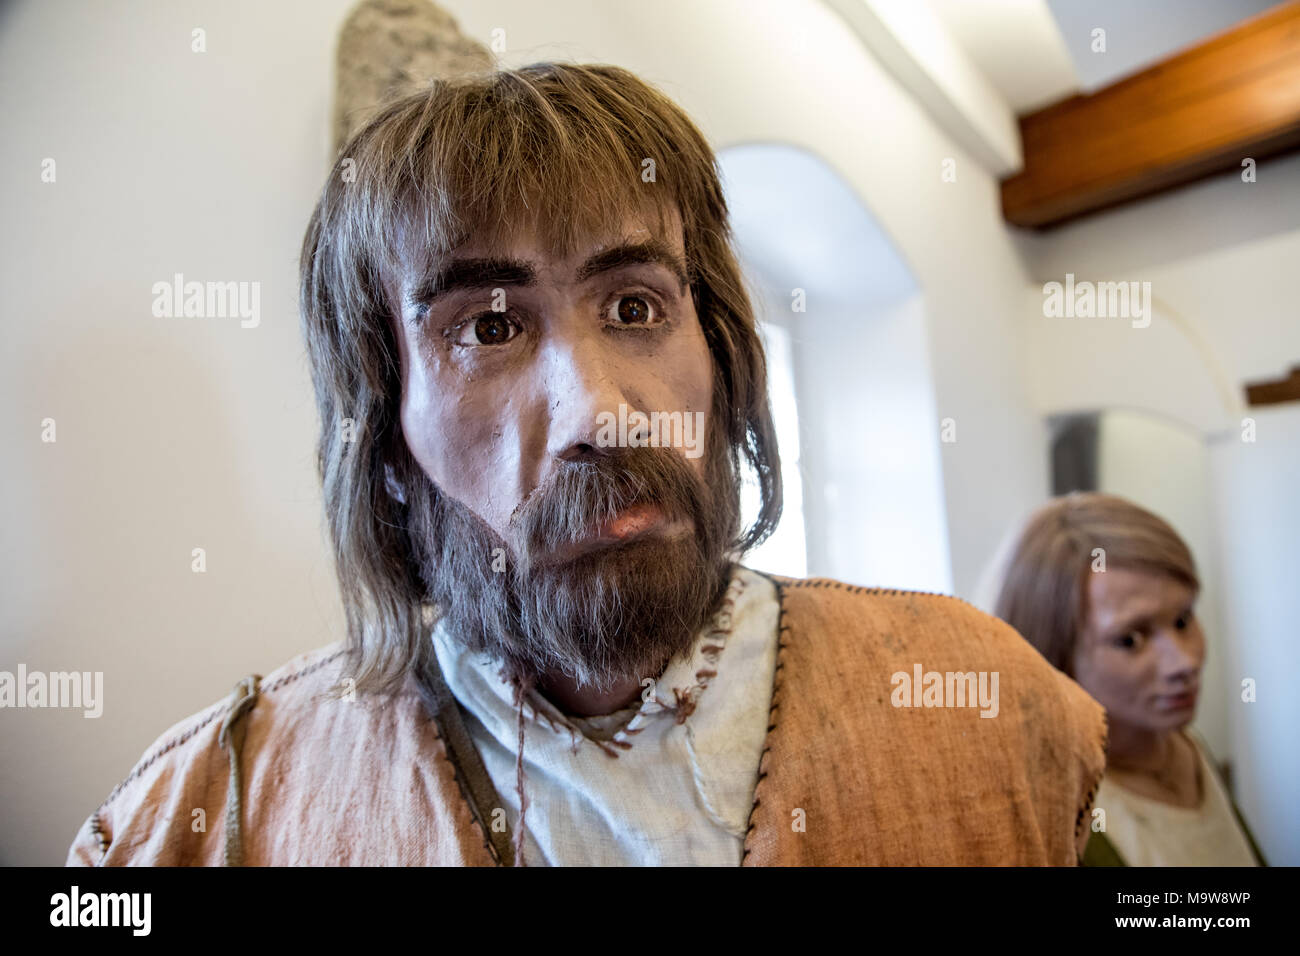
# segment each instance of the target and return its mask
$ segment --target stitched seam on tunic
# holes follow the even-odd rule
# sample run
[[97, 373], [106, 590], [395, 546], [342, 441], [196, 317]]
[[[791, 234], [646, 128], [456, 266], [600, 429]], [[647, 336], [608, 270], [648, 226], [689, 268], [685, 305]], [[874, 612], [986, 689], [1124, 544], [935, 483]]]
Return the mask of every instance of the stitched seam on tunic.
[[294, 681], [301, 677], [316, 671], [347, 653], [346, 648], [303, 668], [286, 675], [283, 675], [261, 689], [261, 694], [266, 694]]
[[[705, 655], [701, 643], [700, 656], [717, 666], [717, 661], [733, 632], [734, 626], [733, 618], [736, 602], [748, 585], [742, 577], [736, 576], [727, 588], [722, 602], [710, 620], [711, 625], [725, 619], [724, 626], [712, 627], [705, 633], [705, 638], [718, 642], [709, 646], [718, 648], [711, 660]], [[716, 670], [703, 666], [693, 675], [696, 683], [685, 689], [672, 688], [675, 700], [674, 708], [668, 708], [676, 711], [675, 722], [680, 725], [691, 716], [698, 705], [700, 697], [712, 679], [717, 676]], [[621, 738], [626, 732], [625, 727], [615, 738]]]
[[814, 578], [798, 579], [773, 576], [774, 580], [779, 579], [784, 586], [792, 588], [816, 588], [829, 587], [854, 593], [900, 596], [912, 595], [930, 597], [938, 597], [959, 602], [977, 610], [970, 602], [951, 594], [905, 589], [893, 589], [852, 585], [834, 579], [822, 578]]
[[96, 810], [92, 816], [90, 826], [92, 834], [96, 839], [100, 852], [99, 860], [95, 864], [97, 867], [102, 865], [107, 856], [109, 848], [109, 842], [107, 837], [102, 828], [99, 810]]
[[[146, 757], [116, 786], [95, 812], [96, 818], [114, 800], [127, 785], [141, 775], [154, 763], [168, 752], [189, 739], [216, 719], [223, 716], [229, 712], [231, 706], [227, 703], [221, 706], [206, 718], [177, 737], [168, 741]], [[346, 653], [341, 650], [294, 673], [277, 678], [274, 682], [261, 688], [261, 693], [266, 694], [300, 677], [317, 670]]]
[[[1079, 837], [1086, 822], [1087, 812], [1091, 807], [1105, 774], [1105, 762], [1103, 761], [1102, 769], [1091, 786], [1084, 802], [1079, 808], [1075, 830], [1076, 857], [1078, 854], [1077, 846]], [[1108, 714], [1103, 710], [1102, 719], [1103, 736], [1102, 743], [1103, 755], [1105, 755], [1108, 735]]]
[[756, 824], [754, 816], [761, 802], [759, 792], [763, 781], [768, 775], [768, 771], [763, 769], [772, 745], [772, 738], [776, 725], [776, 715], [779, 708], [779, 699], [783, 677], [782, 671], [785, 663], [785, 654], [788, 644], [785, 638], [789, 632], [789, 627], [786, 622], [786, 607], [783, 580], [771, 576], [763, 575], [772, 581], [775, 587], [779, 606], [778, 631], [778, 646], [773, 677], [773, 688], [764, 748], [760, 756], [758, 777], [756, 781], [754, 800], [748, 819], [748, 824], [743, 845], [742, 865], [752, 850], [750, 843]]
[[[833, 579], [821, 578], [796, 579], [764, 574], [776, 584], [780, 604], [779, 643], [774, 679], [773, 699], [769, 717], [768, 736], [760, 761], [761, 768], [771, 748], [771, 736], [776, 726], [775, 714], [779, 708], [779, 695], [789, 628], [786, 623], [785, 588], [821, 588], [828, 587], [855, 593], [900, 596], [910, 595], [947, 598], [974, 608], [970, 603], [953, 595], [902, 589], [891, 589], [850, 585]], [[1076, 844], [1086, 817], [1086, 810], [1094, 799], [1104, 774], [1104, 766], [1079, 809], [1075, 829]], [[750, 824], [746, 834], [742, 863], [752, 850], [750, 838], [756, 825], [752, 820], [759, 805], [758, 789], [768, 772], [760, 770], [755, 791], [755, 799], [750, 815]], [[1108, 728], [1107, 716], [1103, 713], [1103, 752]]]
[[[177, 737], [165, 743], [147, 757], [125, 778], [114, 789], [92, 816], [92, 832], [99, 844], [101, 852], [99, 866], [108, 855], [110, 840], [102, 828], [101, 814], [129, 783], [145, 772], [154, 762], [201, 730], [212, 722], [230, 711], [230, 705], [226, 704], [196, 725]], [[292, 673], [281, 676], [271, 683], [261, 687], [260, 694], [268, 694], [302, 677], [320, 669], [347, 653], [345, 648]], [[473, 815], [462, 792], [461, 801], [469, 816], [471, 827], [477, 830], [490, 855], [498, 865], [486, 834]], [[442, 745], [442, 758], [450, 767], [459, 792], [461, 788], [455, 765], [447, 755], [446, 743], [433, 725], [434, 736]], [[394, 696], [409, 696], [401, 694]]]

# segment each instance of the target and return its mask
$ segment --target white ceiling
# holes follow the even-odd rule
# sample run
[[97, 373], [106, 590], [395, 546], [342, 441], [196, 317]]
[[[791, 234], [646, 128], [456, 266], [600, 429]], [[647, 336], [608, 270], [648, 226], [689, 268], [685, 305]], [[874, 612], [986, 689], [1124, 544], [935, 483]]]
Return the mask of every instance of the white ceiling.
[[[1078, 92], [1091, 93], [1278, 4], [1282, 0], [928, 0], [955, 39], [1018, 115], [1028, 112]], [[1092, 52], [1093, 32], [1097, 27], [1106, 30], [1106, 52]]]
[[1018, 115], [1066, 97], [1079, 89], [1079, 79], [1051, 12], [1044, 0], [930, 0], [931, 5], [957, 42]]
[[[1281, 0], [1047, 0], [1079, 77], [1083, 92], [1092, 92], [1200, 42], [1278, 4]], [[1096, 28], [1106, 29], [1106, 53], [1092, 52], [1092, 31]]]

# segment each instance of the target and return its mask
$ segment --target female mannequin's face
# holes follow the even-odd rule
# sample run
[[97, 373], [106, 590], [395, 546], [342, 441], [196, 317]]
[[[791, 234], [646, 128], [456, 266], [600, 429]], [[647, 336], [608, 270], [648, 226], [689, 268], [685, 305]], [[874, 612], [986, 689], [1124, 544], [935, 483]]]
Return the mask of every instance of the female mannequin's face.
[[1183, 727], [1194, 718], [1205, 651], [1205, 638], [1192, 609], [1197, 592], [1171, 576], [1115, 567], [1104, 572], [1091, 572], [1087, 586], [1088, 615], [1074, 651], [1075, 680], [1107, 709], [1109, 722], [1126, 725], [1132, 729], [1160, 733]]

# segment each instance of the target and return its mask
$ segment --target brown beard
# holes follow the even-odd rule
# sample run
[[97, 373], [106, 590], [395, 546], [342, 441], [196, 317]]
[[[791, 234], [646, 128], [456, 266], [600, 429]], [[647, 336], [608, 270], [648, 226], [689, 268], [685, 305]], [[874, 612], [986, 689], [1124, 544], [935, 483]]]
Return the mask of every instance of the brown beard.
[[[421, 579], [451, 636], [469, 649], [486, 653], [501, 662], [509, 680], [531, 683], [549, 674], [561, 673], [581, 687], [604, 689], [629, 678], [658, 677], [671, 657], [687, 651], [725, 590], [731, 563], [728, 553], [739, 521], [738, 486], [725, 443], [710, 441], [706, 478], [702, 480], [680, 453], [666, 448], [605, 448], [578, 462], [563, 461], [511, 516], [510, 529], [518, 547], [513, 548], [466, 506], [444, 494], [427, 481], [408, 511]], [[652, 535], [554, 560], [556, 552], [585, 538], [596, 525], [639, 502], [657, 504], [669, 520], [685, 519], [694, 533], [672, 537]]]

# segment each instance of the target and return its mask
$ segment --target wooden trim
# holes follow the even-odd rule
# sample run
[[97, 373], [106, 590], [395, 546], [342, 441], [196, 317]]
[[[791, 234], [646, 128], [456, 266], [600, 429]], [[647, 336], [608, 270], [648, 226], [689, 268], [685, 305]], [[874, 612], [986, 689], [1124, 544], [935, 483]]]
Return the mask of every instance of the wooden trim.
[[1288, 376], [1271, 381], [1260, 382], [1245, 385], [1247, 404], [1251, 406], [1261, 406], [1296, 401], [1300, 401], [1300, 365], [1293, 366]]
[[1090, 95], [1077, 95], [1019, 119], [1026, 166], [1001, 184], [1003, 215], [1012, 224], [1041, 228], [1240, 166], [1245, 158], [1258, 159], [1300, 147], [1300, 0], [1291, 0], [1137, 74]]

